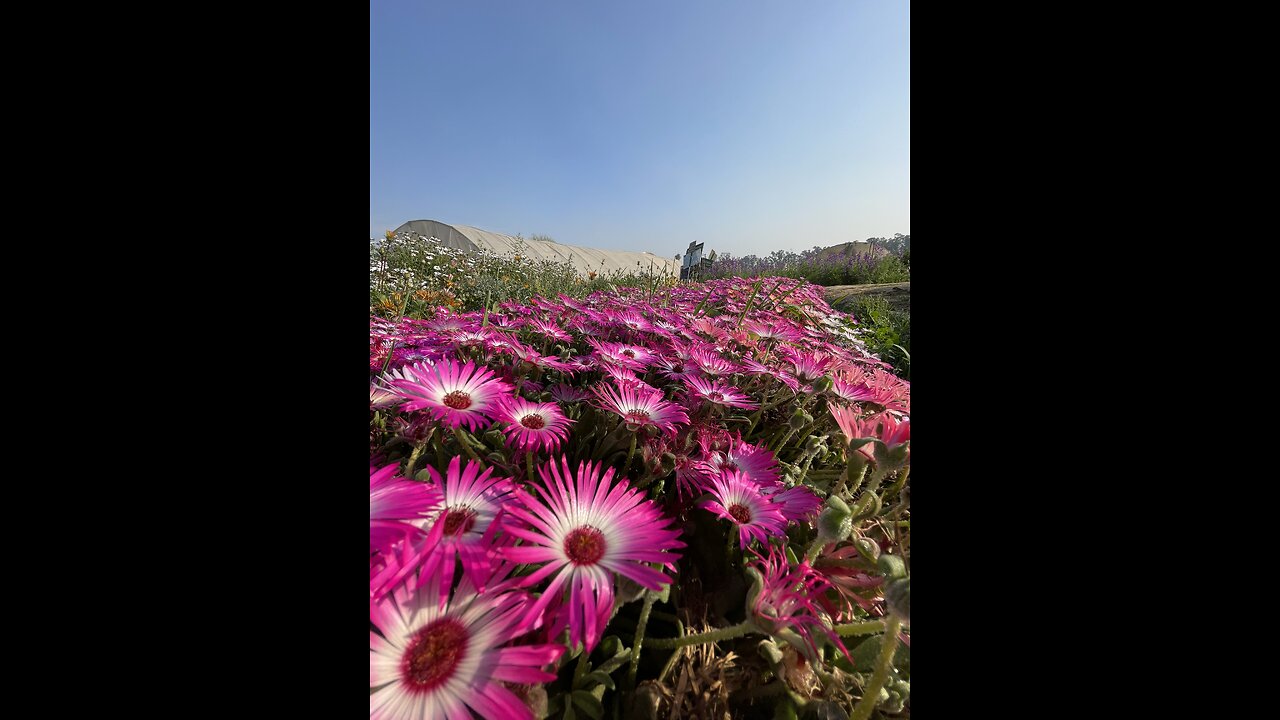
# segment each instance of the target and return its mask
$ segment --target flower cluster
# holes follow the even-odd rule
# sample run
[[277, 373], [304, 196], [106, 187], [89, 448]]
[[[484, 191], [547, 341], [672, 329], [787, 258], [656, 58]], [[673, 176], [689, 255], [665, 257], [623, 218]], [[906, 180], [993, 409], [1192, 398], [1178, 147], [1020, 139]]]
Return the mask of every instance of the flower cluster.
[[[890, 623], [877, 555], [904, 554], [910, 448], [910, 387], [860, 342], [858, 325], [826, 304], [817, 286], [777, 277], [681, 285], [657, 294], [630, 287], [581, 298], [532, 296], [464, 314], [443, 306], [418, 317], [370, 318], [370, 707], [373, 718], [528, 717], [546, 713], [544, 683], [566, 681], [551, 702], [596, 710], [584, 683], [614, 684], [597, 655], [609, 636], [641, 636], [655, 602], [671, 604], [660, 615], [689, 621], [680, 604], [707, 579], [741, 573], [737, 601], [748, 619], [736, 628], [792, 643], [815, 664], [825, 662], [817, 646], [828, 641], [844, 656], [850, 652], [834, 623]], [[575, 670], [557, 663], [582, 652]]]

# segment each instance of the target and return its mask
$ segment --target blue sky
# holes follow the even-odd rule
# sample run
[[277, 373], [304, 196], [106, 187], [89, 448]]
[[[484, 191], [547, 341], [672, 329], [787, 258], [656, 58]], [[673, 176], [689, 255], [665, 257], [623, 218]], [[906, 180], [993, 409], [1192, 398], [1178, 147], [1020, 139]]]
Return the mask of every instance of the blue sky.
[[695, 240], [720, 253], [758, 254], [910, 233], [909, 2], [894, 0], [809, 0], [799, 3], [751, 0], [647, 0], [643, 2], [556, 0], [466, 0], [462, 2], [370, 0], [370, 237], [413, 219], [432, 219], [510, 234], [546, 234], [565, 244], [647, 251], [671, 257]]

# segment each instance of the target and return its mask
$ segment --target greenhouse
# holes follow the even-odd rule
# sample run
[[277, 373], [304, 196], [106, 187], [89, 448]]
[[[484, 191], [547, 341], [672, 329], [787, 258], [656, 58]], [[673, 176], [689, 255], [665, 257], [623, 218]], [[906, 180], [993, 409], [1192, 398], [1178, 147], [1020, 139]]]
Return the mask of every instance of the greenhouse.
[[414, 233], [424, 237], [435, 237], [446, 246], [466, 252], [488, 251], [501, 256], [518, 255], [535, 260], [569, 261], [584, 278], [590, 272], [607, 275], [616, 271], [625, 272], [643, 271], [668, 275], [675, 277], [679, 275], [679, 263], [674, 259], [657, 256], [651, 253], [600, 249], [561, 244], [553, 241], [527, 239], [496, 233], [465, 225], [452, 225], [432, 220], [413, 220], [403, 224], [395, 230], [395, 234]]

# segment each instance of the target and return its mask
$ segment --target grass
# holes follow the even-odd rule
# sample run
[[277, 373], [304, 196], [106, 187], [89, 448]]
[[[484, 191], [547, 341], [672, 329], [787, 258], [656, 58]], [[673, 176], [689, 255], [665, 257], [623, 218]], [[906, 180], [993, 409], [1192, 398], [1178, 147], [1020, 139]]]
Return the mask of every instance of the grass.
[[842, 300], [836, 307], [856, 318], [865, 332], [862, 337], [868, 349], [893, 365], [895, 374], [910, 381], [910, 309], [901, 310], [894, 308], [884, 298], [873, 295], [855, 295]]
[[481, 310], [495, 302], [517, 301], [524, 304], [537, 295], [553, 299], [558, 294], [580, 299], [596, 291], [629, 287], [642, 288], [649, 297], [675, 285], [675, 278], [646, 270], [608, 273], [589, 272], [585, 278], [569, 261], [532, 260], [521, 255], [520, 250], [504, 255], [485, 252], [469, 253], [447, 247], [434, 238], [424, 238], [412, 232], [388, 237], [370, 248], [370, 312], [383, 317], [433, 317], [440, 306], [459, 312]]

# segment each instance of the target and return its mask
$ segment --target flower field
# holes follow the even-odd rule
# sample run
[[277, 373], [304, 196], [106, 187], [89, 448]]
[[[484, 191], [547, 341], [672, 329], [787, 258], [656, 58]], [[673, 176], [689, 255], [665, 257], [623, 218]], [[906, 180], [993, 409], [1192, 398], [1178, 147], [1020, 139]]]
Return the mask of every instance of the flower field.
[[824, 302], [821, 287], [782, 276], [602, 290], [583, 297], [527, 295], [465, 313], [447, 305], [403, 317], [375, 311], [370, 318], [370, 711], [376, 718], [642, 718], [909, 717], [910, 386], [864, 346], [859, 325]]

